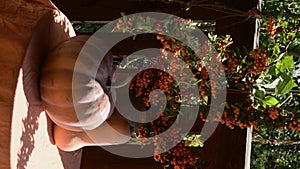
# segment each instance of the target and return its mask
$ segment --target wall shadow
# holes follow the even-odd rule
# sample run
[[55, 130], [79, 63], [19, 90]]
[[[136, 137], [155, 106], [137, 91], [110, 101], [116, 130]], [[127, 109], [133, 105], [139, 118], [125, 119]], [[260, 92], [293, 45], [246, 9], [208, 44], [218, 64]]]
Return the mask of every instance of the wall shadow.
[[22, 134], [20, 139], [20, 143], [21, 147], [17, 155], [17, 169], [26, 169], [27, 166], [31, 155], [34, 149], [35, 145], [34, 135], [35, 135], [39, 127], [38, 118], [40, 114], [41, 113], [36, 113], [28, 109], [27, 116], [23, 119], [22, 120], [23, 127], [22, 128]]

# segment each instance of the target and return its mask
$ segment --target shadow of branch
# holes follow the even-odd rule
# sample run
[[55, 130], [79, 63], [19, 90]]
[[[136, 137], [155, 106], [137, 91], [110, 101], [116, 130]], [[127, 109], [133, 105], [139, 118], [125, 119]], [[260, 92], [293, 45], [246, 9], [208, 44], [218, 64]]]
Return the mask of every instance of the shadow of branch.
[[34, 137], [39, 126], [38, 119], [40, 113], [36, 113], [32, 111], [28, 110], [27, 118], [26, 116], [22, 121], [23, 126], [22, 129], [22, 134], [20, 140], [21, 147], [19, 152], [18, 153], [17, 169], [26, 169], [28, 163], [31, 155], [35, 146], [35, 142]]

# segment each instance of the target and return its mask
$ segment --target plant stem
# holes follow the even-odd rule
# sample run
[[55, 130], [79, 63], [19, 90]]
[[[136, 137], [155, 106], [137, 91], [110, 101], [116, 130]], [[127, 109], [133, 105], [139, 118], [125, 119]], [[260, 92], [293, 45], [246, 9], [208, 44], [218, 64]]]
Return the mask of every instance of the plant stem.
[[254, 142], [262, 143], [263, 144], [278, 145], [299, 145], [300, 143], [300, 141], [298, 140], [285, 140], [271, 139], [261, 138], [253, 137], [252, 140]]

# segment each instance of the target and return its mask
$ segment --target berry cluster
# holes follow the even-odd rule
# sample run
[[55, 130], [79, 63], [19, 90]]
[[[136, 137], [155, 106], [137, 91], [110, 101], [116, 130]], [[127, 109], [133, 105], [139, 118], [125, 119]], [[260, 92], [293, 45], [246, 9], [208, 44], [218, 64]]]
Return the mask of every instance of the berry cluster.
[[[185, 81], [186, 74], [187, 72], [182, 69], [186, 68], [195, 67], [193, 64], [192, 59], [187, 49], [178, 41], [166, 36], [158, 35], [156, 38], [162, 42], [161, 56], [157, 57], [156, 66], [157, 69], [150, 69], [144, 70], [138, 73], [130, 84], [130, 90], [134, 92], [136, 97], [140, 97], [148, 108], [150, 107], [149, 96], [152, 91], [156, 89], [159, 89], [164, 92], [167, 98], [167, 102], [166, 109], [160, 111], [163, 112], [159, 118], [149, 123], [141, 125], [138, 130], [138, 134], [142, 143], [149, 137], [154, 137], [155, 155], [154, 160], [161, 163], [165, 166], [172, 168], [184, 169], [185, 168], [195, 168], [198, 157], [192, 154], [188, 147], [185, 147], [183, 143], [181, 143], [164, 153], [160, 154], [158, 150], [164, 150], [167, 144], [172, 142], [172, 140], [157, 140], [155, 136], [167, 130], [170, 135], [169, 138], [173, 138], [179, 136], [178, 131], [170, 131], [169, 127], [174, 123], [179, 112], [179, 108], [181, 101], [181, 92], [178, 87], [177, 84]], [[159, 103], [160, 98], [152, 98], [156, 95], [152, 95], [151, 104]], [[176, 74], [180, 76], [179, 80], [175, 81], [170, 74]], [[202, 76], [206, 76], [208, 79], [208, 74], [206, 70], [202, 68]], [[189, 86], [183, 86], [180, 90], [184, 90]], [[182, 66], [182, 60], [188, 64]], [[185, 98], [189, 98], [186, 95]], [[156, 100], [156, 103], [152, 102]]]
[[225, 124], [228, 128], [233, 129], [234, 129], [234, 126], [236, 126], [242, 129], [247, 128], [253, 126], [254, 129], [257, 129], [258, 127], [257, 123], [257, 119], [254, 118], [255, 108], [252, 106], [247, 106], [249, 107], [243, 106], [239, 107], [231, 105], [233, 107], [227, 108], [226, 108], [224, 112], [222, 118], [221, 116], [220, 122], [221, 124]]
[[[165, 151], [167, 148], [167, 144], [174, 145], [174, 140], [179, 140], [180, 138], [179, 130], [177, 129], [168, 128], [175, 122], [176, 117], [171, 118], [164, 113], [157, 119], [158, 120], [153, 121], [149, 124], [143, 124], [140, 128], [139, 126], [138, 134], [141, 139], [141, 143], [144, 143], [144, 140], [149, 137], [153, 137], [154, 147], [155, 145], [154, 154], [154, 160], [162, 164], [166, 168], [186, 169], [191, 168], [196, 168], [196, 164], [199, 158], [199, 157], [195, 155], [191, 152], [190, 148], [185, 146], [185, 142], [181, 140], [181, 142], [171, 149], [167, 151]], [[154, 137], [167, 130], [168, 129], [167, 134], [164, 138]]]
[[241, 90], [248, 90], [256, 83], [255, 81], [262, 73], [266, 72], [269, 66], [270, 57], [268, 55], [267, 51], [261, 48], [258, 48], [249, 52], [246, 50], [240, 50], [239, 48], [235, 49], [231, 49], [230, 46], [233, 42], [230, 36], [219, 36], [211, 39], [211, 43], [213, 43], [216, 49], [219, 54], [220, 59], [224, 67], [227, 82], [230, 88], [235, 88]]
[[269, 20], [268, 24], [266, 26], [267, 32], [271, 38], [274, 38], [275, 37], [276, 29], [274, 21], [276, 19], [273, 17], [272, 16]]
[[277, 107], [276, 106], [272, 107], [267, 106], [264, 110], [263, 113], [265, 116], [269, 116], [268, 117], [264, 117], [264, 121], [262, 122], [266, 123], [264, 125], [269, 127], [269, 126], [273, 128], [277, 128], [280, 130], [289, 129], [292, 131], [296, 131], [300, 132], [300, 117], [294, 113], [289, 113], [285, 112], [281, 109]]
[[[197, 169], [197, 163], [200, 157], [192, 155], [192, 153], [190, 149], [186, 147], [184, 142], [182, 141], [170, 150], [165, 153], [157, 155], [154, 156], [155, 161], [162, 163], [165, 167], [165, 168], [182, 169]], [[167, 158], [168, 160], [168, 161], [166, 160]]]
[[251, 51], [250, 56], [249, 54], [249, 59], [246, 59], [250, 61], [251, 65], [247, 67], [249, 68], [248, 69], [249, 73], [256, 75], [260, 75], [261, 73], [266, 71], [268, 68], [268, 62], [270, 58], [267, 54], [267, 51], [262, 49], [263, 48], [258, 48], [258, 49]]
[[220, 111], [216, 113], [216, 117], [214, 120], [207, 116], [207, 111], [200, 111], [199, 116], [202, 121], [210, 121], [208, 120], [220, 121], [220, 123], [225, 125], [229, 128], [233, 130], [236, 126], [242, 129], [252, 127], [257, 130], [259, 125], [261, 127], [273, 128], [277, 128], [280, 130], [289, 129], [292, 131], [296, 131], [300, 132], [300, 118], [294, 113], [287, 114], [283, 112], [283, 110], [275, 106], [271, 107], [267, 106], [264, 108], [257, 108], [252, 105], [234, 104], [230, 104], [232, 105], [227, 105], [225, 109], [223, 115]]
[[280, 112], [279, 111], [281, 110], [276, 107], [272, 107], [269, 112], [269, 117], [273, 120], [274, 120], [278, 118], [280, 114], [279, 115]]
[[296, 131], [300, 132], [300, 118], [295, 118], [295, 115], [293, 119], [292, 117], [293, 120], [289, 123], [289, 128], [293, 131], [298, 130]]
[[203, 122], [214, 121], [218, 121], [222, 124], [226, 125], [229, 129], [234, 129], [236, 125], [238, 127], [242, 129], [253, 126], [256, 130], [258, 126], [257, 120], [255, 116], [256, 109], [250, 104], [248, 103], [244, 103], [244, 105], [239, 103], [226, 103], [225, 109], [224, 112], [220, 112], [216, 110], [212, 109], [211, 112], [213, 113], [208, 114], [210, 108], [212, 107], [201, 107], [201, 109], [199, 113], [199, 117]]
[[[176, 84], [174, 80], [171, 75], [165, 72], [155, 69], [148, 69], [138, 73], [130, 85], [130, 90], [134, 91], [136, 98], [141, 97], [144, 103], [147, 107], [150, 107], [149, 96], [152, 91], [156, 89], [158, 89], [165, 93], [166, 97], [167, 95], [167, 100], [170, 106], [173, 110], [177, 109], [176, 105], [178, 100], [174, 100], [171, 102], [172, 97], [175, 93], [174, 92]], [[152, 94], [152, 104], [157, 105], [160, 99], [162, 99], [157, 96], [159, 95]]]
[[230, 74], [231, 73], [235, 72], [239, 63], [239, 58], [235, 56], [232, 55], [228, 57], [227, 64], [224, 64], [224, 68], [226, 72], [227, 70]]

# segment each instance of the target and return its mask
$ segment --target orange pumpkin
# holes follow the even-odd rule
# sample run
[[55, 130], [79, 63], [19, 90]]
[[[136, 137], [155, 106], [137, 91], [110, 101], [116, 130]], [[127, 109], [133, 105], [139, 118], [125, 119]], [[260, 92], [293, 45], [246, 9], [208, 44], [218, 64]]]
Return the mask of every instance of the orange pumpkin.
[[[96, 65], [95, 61], [87, 59], [82, 60], [78, 60], [78, 56], [84, 44], [88, 40], [89, 36], [80, 35], [70, 39], [61, 44], [48, 56], [42, 69], [42, 72], [40, 84], [40, 89], [43, 106], [51, 119], [55, 124], [67, 130], [74, 131], [82, 131], [83, 129], [92, 130], [104, 122], [109, 116], [111, 107], [110, 100], [103, 88], [109, 81], [110, 76], [114, 70], [112, 56], [110, 53], [106, 55], [100, 65]], [[97, 70], [97, 78], [90, 76], [88, 69], [85, 73], [84, 69], [78, 70], [74, 70], [75, 63], [82, 62], [88, 62], [91, 69]], [[73, 73], [76, 73], [77, 81], [78, 82], [72, 91], [73, 79]], [[78, 96], [78, 100], [74, 100], [74, 93]], [[98, 50], [94, 46], [93, 50]]]

